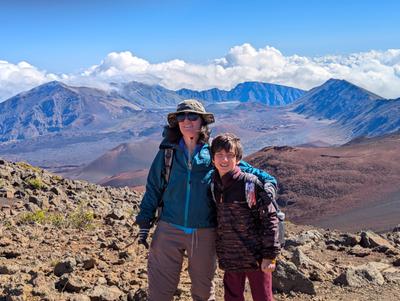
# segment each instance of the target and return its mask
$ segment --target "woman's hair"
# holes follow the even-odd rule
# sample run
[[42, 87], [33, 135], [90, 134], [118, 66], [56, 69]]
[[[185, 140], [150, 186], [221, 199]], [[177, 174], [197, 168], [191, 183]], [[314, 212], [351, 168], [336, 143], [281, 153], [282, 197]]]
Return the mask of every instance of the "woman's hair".
[[[179, 124], [177, 124], [173, 126], [167, 125], [164, 127], [164, 131], [163, 135], [167, 140], [168, 142], [177, 144], [180, 140], [183, 135], [182, 134], [179, 128]], [[201, 143], [208, 144], [209, 142], [210, 134], [211, 132], [209, 128], [205, 123], [203, 119], [202, 120], [202, 125], [200, 129], [199, 136], [197, 143]]]
[[213, 159], [215, 155], [218, 151], [224, 150], [227, 152], [234, 152], [237, 160], [241, 160], [243, 155], [243, 147], [242, 147], [240, 139], [235, 135], [231, 133], [224, 133], [214, 138], [212, 142], [211, 149], [211, 154]]

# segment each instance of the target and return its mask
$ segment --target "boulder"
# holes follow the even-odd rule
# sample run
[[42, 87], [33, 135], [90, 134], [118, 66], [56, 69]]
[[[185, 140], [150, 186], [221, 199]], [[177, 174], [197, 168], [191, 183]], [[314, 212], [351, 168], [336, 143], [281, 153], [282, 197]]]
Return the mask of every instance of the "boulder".
[[312, 243], [320, 242], [324, 237], [318, 230], [306, 230], [308, 231], [303, 231], [298, 235], [294, 237], [290, 237], [286, 240], [285, 247], [286, 248], [288, 248], [292, 246], [297, 247], [295, 246], [300, 246]]
[[0, 275], [11, 275], [15, 274], [19, 272], [19, 267], [17, 265], [13, 265], [9, 264], [10, 265], [0, 265]]
[[68, 258], [64, 260], [56, 264], [56, 265], [54, 268], [54, 274], [59, 277], [66, 273], [70, 273], [73, 272], [74, 268], [76, 265], [76, 260], [73, 258]]
[[95, 267], [96, 265], [96, 259], [94, 258], [87, 258], [83, 260], [83, 268], [87, 270], [89, 270]]
[[345, 234], [341, 234], [339, 239], [338, 240], [338, 244], [342, 246], [348, 247], [352, 247], [356, 246], [360, 242], [361, 238], [359, 235], [347, 233], [343, 233]]
[[360, 245], [365, 248], [385, 247], [391, 248], [393, 247], [388, 240], [385, 239], [372, 231], [364, 231], [362, 232], [361, 233], [361, 238]]
[[119, 300], [119, 299], [123, 294], [123, 293], [118, 287], [114, 286], [97, 285], [89, 292], [89, 296], [91, 300], [92, 301], [112, 301]]
[[60, 195], [63, 194], [62, 190], [58, 187], [56, 186], [54, 186], [50, 188], [50, 192], [51, 192], [56, 195]]
[[10, 187], [4, 187], [6, 188], [1, 188], [0, 191], [0, 197], [4, 197], [5, 198], [10, 199], [14, 198], [15, 189], [14, 189]]
[[376, 285], [382, 285], [385, 281], [382, 275], [375, 265], [368, 263], [368, 264], [355, 267], [350, 267], [340, 275], [334, 280], [334, 284], [339, 285], [354, 287], [363, 287], [371, 284]]
[[310, 269], [314, 269], [325, 270], [325, 268], [319, 263], [310, 259], [308, 256], [306, 256], [300, 248], [296, 248], [294, 252], [293, 253], [292, 261], [296, 266], [297, 268]]
[[54, 292], [54, 283], [48, 280], [44, 274], [43, 272], [32, 272], [30, 273], [32, 277], [30, 281], [29, 281], [33, 286], [32, 293], [34, 296], [38, 296], [44, 298], [44, 297], [52, 295]]
[[281, 260], [277, 262], [277, 266], [272, 278], [273, 286], [277, 291], [285, 293], [289, 293], [293, 291], [300, 292], [313, 295], [316, 293], [314, 285], [312, 281], [307, 278], [304, 274], [297, 270], [296, 266], [291, 262]]
[[127, 301], [146, 301], [148, 300], [147, 293], [146, 291], [140, 288], [133, 292], [129, 292], [127, 297]]
[[113, 220], [123, 220], [125, 218], [125, 214], [123, 210], [119, 208], [117, 209], [113, 209], [110, 213], [109, 212], [105, 218], [108, 220], [112, 219]]
[[88, 286], [83, 279], [74, 275], [63, 275], [55, 284], [56, 289], [57, 289], [61, 292], [78, 293], [88, 288]]
[[357, 257], [365, 257], [371, 254], [371, 250], [369, 249], [364, 248], [359, 245], [356, 245], [347, 251], [347, 252], [349, 255], [353, 255]]

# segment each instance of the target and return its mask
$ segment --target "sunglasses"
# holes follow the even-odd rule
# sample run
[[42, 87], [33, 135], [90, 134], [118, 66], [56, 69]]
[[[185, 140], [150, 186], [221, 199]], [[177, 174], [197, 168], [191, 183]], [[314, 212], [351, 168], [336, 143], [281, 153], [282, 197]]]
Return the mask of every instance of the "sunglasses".
[[179, 122], [183, 122], [186, 118], [190, 121], [194, 121], [198, 120], [200, 116], [199, 115], [195, 113], [190, 112], [188, 113], [180, 113], [176, 114], [176, 120]]

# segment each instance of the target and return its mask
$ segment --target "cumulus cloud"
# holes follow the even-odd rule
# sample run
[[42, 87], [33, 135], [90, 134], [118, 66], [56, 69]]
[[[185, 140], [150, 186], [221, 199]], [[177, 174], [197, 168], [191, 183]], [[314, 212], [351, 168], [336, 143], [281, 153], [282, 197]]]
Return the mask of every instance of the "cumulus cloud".
[[56, 75], [42, 71], [24, 61], [17, 64], [13, 64], [6, 61], [0, 60], [0, 101], [5, 99], [25, 90], [27, 90], [46, 82], [58, 79]]
[[372, 51], [342, 55], [328, 55], [321, 57], [308, 57], [296, 55], [286, 56], [274, 47], [268, 46], [257, 50], [250, 43], [232, 47], [224, 57], [218, 58], [207, 64], [194, 64], [177, 59], [161, 63], [154, 64], [129, 52], [113, 52], [109, 54], [97, 65], [92, 66], [78, 74], [53, 75], [42, 71], [24, 62], [14, 65], [0, 60], [0, 99], [5, 95], [21, 91], [47, 81], [57, 79], [72, 85], [85, 85], [106, 88], [110, 82], [128, 82], [133, 80], [151, 84], [158, 84], [173, 90], [184, 88], [202, 90], [216, 87], [222, 89], [229, 90], [239, 83], [246, 81], [259, 81], [279, 84], [301, 88], [307, 90], [319, 85], [331, 78], [345, 79], [370, 91], [387, 98], [395, 98], [400, 97], [400, 49], [391, 49], [384, 51]]

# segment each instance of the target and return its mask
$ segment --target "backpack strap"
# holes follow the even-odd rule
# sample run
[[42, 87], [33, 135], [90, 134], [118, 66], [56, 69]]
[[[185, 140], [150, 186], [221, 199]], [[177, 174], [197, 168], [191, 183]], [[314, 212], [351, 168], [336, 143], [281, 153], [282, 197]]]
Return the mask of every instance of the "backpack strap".
[[[172, 148], [168, 148], [164, 149], [164, 164], [162, 172], [162, 176], [164, 180], [163, 192], [164, 192], [168, 184], [170, 177], [171, 170], [173, 161], [174, 149]], [[161, 199], [156, 210], [155, 217], [152, 224], [156, 224], [159, 220], [161, 216], [164, 203], [162, 199]]]
[[[263, 189], [271, 194], [272, 194], [271, 201], [276, 211], [277, 217], [279, 222], [278, 223], [278, 239], [281, 246], [282, 248], [285, 244], [285, 213], [281, 211], [277, 202], [275, 198], [276, 194], [275, 190], [271, 192], [271, 187], [268, 187], [268, 185], [263, 185]], [[250, 208], [253, 206], [253, 198], [255, 199], [256, 198], [255, 191], [255, 184], [257, 180], [253, 175], [249, 174], [244, 174], [247, 176], [245, 177], [246, 183], [246, 199], [248, 204]]]
[[245, 189], [246, 201], [249, 207], [250, 208], [251, 208], [256, 205], [257, 199], [256, 200], [255, 184], [253, 181], [249, 181], [247, 178], [245, 184]]
[[214, 188], [215, 190], [215, 185], [213, 181], [212, 180], [210, 184], [210, 188], [212, 196], [212, 197], [215, 203], [217, 203], [217, 201], [215, 196], [215, 192]]
[[245, 173], [245, 191], [246, 201], [249, 207], [250, 208], [251, 208], [256, 205], [257, 199], [256, 200], [256, 195], [255, 184], [257, 180], [257, 177], [251, 174]]
[[169, 181], [170, 177], [171, 170], [173, 161], [174, 149], [172, 148], [166, 148], [164, 151], [164, 168], [163, 172], [164, 182], [165, 183], [164, 187], [166, 187]]

